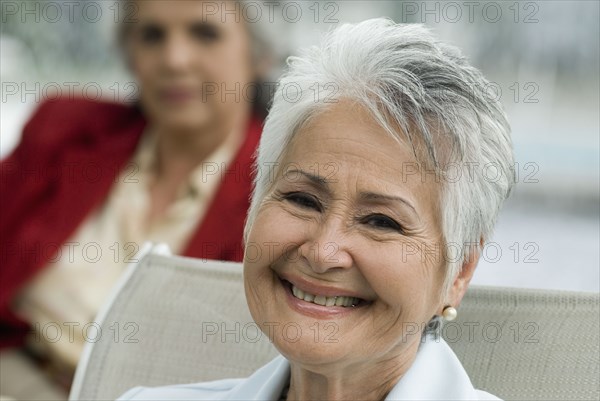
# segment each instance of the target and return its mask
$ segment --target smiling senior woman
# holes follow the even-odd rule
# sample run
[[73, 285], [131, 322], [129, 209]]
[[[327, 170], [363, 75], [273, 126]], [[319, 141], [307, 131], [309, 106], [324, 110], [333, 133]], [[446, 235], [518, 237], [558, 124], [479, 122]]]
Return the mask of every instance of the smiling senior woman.
[[[121, 399], [251, 399], [270, 400], [497, 399], [490, 394], [474, 389], [461, 364], [446, 343], [434, 334], [442, 316], [451, 321], [474, 272], [481, 247], [489, 237], [497, 215], [514, 182], [510, 129], [500, 105], [484, 90], [489, 82], [454, 49], [435, 40], [426, 28], [416, 25], [397, 25], [386, 19], [374, 19], [354, 25], [344, 25], [327, 35], [322, 45], [290, 60], [290, 69], [280, 81], [280, 88], [296, 88], [277, 92], [259, 147], [257, 168], [276, 164], [270, 175], [259, 170], [245, 232], [244, 280], [248, 304], [255, 321], [283, 354], [248, 378], [151, 389], [135, 388]], [[494, 165], [496, 177], [486, 177], [483, 168]], [[295, 326], [294, 337], [279, 328]]]

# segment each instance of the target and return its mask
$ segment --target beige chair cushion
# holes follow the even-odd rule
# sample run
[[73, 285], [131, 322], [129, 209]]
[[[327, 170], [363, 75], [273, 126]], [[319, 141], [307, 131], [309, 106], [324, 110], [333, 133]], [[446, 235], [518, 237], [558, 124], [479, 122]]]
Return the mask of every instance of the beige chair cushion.
[[[258, 332], [247, 309], [242, 281], [242, 269], [240, 264], [149, 254], [127, 272], [112, 298], [98, 317], [102, 333], [99, 339], [89, 343], [78, 369], [70, 398], [74, 400], [112, 400], [130, 388], [138, 385], [153, 386], [247, 376], [275, 356], [276, 352], [266, 337]], [[490, 392], [506, 400], [598, 400], [600, 396], [599, 383], [599, 298], [597, 294], [587, 294], [502, 288], [473, 287], [459, 309], [459, 319], [444, 326], [443, 333], [471, 376], [476, 387]]]

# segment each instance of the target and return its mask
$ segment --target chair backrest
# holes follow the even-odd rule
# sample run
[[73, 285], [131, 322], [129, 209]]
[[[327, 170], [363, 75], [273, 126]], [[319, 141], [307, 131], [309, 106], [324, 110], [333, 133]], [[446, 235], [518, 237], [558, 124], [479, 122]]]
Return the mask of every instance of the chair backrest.
[[442, 335], [458, 356], [476, 388], [485, 390], [506, 400], [600, 400], [600, 326], [599, 294], [541, 290], [471, 286], [461, 304], [458, 319], [443, 326]]
[[[112, 297], [96, 320], [100, 327], [94, 339], [90, 339], [78, 368], [71, 393], [70, 400], [112, 400], [136, 385], [154, 386], [247, 376], [277, 354], [267, 338], [259, 332], [247, 309], [242, 281], [241, 264], [201, 260], [150, 253], [128, 270]], [[458, 355], [477, 388], [486, 390], [504, 399], [563, 400], [599, 399], [599, 298], [597, 294], [587, 294], [502, 288], [472, 287], [459, 310], [459, 319], [444, 326], [443, 335]]]

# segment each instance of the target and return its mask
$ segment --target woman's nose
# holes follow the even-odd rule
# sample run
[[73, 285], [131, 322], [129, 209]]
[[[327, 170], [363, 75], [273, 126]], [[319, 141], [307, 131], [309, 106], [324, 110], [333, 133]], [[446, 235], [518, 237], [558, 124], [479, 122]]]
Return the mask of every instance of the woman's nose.
[[167, 42], [165, 48], [163, 56], [163, 61], [166, 68], [170, 71], [180, 71], [189, 68], [193, 62], [194, 54], [194, 50], [191, 44], [187, 41], [185, 37], [173, 35]]
[[331, 220], [317, 228], [315, 233], [308, 238], [300, 247], [300, 254], [308, 263], [311, 269], [317, 273], [325, 273], [332, 269], [347, 269], [353, 266], [353, 260], [350, 251], [350, 243], [348, 233], [343, 230], [343, 222], [341, 220], [335, 220]]

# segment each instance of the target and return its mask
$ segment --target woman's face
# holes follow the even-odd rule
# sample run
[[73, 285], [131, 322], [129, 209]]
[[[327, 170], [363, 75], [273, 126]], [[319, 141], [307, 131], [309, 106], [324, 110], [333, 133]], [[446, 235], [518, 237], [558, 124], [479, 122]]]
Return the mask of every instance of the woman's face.
[[174, 1], [154, 0], [134, 2], [136, 23], [132, 25], [127, 37], [127, 48], [132, 69], [139, 83], [142, 106], [151, 121], [177, 129], [200, 129], [218, 125], [219, 121], [230, 120], [247, 104], [244, 90], [254, 77], [251, 66], [250, 41], [244, 22], [233, 14], [226, 14], [224, 8], [232, 10], [234, 6], [231, 2]]
[[439, 189], [432, 179], [423, 184], [420, 174], [412, 174], [417, 162], [410, 147], [400, 144], [383, 131], [361, 108], [341, 102], [311, 121], [298, 132], [285, 156], [271, 191], [261, 204], [248, 238], [244, 263], [245, 288], [251, 313], [264, 332], [272, 337], [277, 348], [290, 360], [317, 369], [324, 366], [358, 366], [366, 361], [394, 360], [412, 346], [415, 351], [425, 324], [443, 309], [440, 294], [445, 273], [441, 245], [440, 215], [436, 205]]

